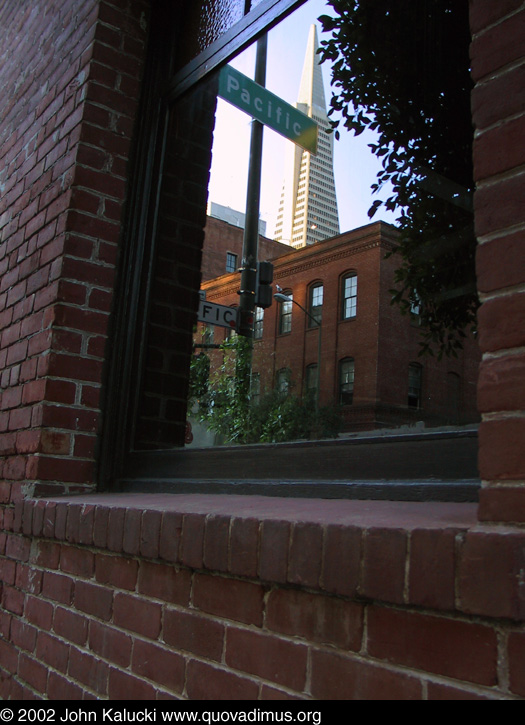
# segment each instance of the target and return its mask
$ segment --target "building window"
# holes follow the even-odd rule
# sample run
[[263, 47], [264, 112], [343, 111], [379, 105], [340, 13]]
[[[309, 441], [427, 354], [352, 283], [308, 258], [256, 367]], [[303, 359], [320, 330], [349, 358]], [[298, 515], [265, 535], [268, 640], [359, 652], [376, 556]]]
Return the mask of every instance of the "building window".
[[231, 273], [237, 271], [237, 260], [238, 258], [236, 253], [226, 252], [226, 272]]
[[414, 363], [409, 365], [408, 378], [408, 406], [412, 408], [421, 408], [421, 393], [422, 369], [419, 364]]
[[276, 383], [275, 387], [278, 393], [285, 397], [289, 394], [291, 386], [291, 372], [289, 368], [283, 368], [277, 371], [276, 379]]
[[291, 332], [292, 322], [293, 295], [291, 291], [285, 291], [282, 293], [289, 298], [289, 301], [284, 301], [280, 302], [279, 319], [279, 334], [287, 334]]
[[318, 364], [311, 364], [306, 367], [305, 385], [305, 389], [306, 395], [309, 399], [314, 400], [317, 398], [318, 382]]
[[342, 319], [344, 320], [356, 317], [357, 303], [357, 276], [354, 272], [343, 277], [342, 282]]
[[309, 287], [309, 312], [312, 317], [308, 317], [308, 327], [315, 327], [320, 326], [322, 318], [323, 292], [324, 290], [322, 283], [315, 283]]
[[264, 308], [256, 307], [255, 311], [254, 326], [254, 339], [258, 340], [262, 339], [263, 335]]
[[355, 376], [355, 364], [353, 358], [345, 358], [339, 362], [339, 405], [351, 405], [353, 402], [354, 380]]

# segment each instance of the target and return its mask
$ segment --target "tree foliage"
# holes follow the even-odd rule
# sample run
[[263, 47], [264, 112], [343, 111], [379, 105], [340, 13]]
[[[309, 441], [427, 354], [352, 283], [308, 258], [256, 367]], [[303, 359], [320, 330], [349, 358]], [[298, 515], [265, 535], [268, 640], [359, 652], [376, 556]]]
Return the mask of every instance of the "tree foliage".
[[474, 325], [477, 306], [474, 263], [475, 245], [472, 206], [473, 184], [472, 153], [473, 134], [470, 107], [469, 39], [468, 4], [466, 0], [329, 0], [336, 17], [323, 16], [319, 19], [330, 36], [321, 41], [321, 60], [331, 62], [333, 92], [329, 114], [333, 130], [338, 138], [341, 125], [359, 135], [367, 128], [377, 133], [377, 141], [370, 146], [382, 164], [372, 191], [380, 195], [390, 181], [392, 193], [374, 201], [369, 213], [370, 218], [382, 207], [397, 211], [400, 236], [397, 249], [401, 262], [396, 274], [393, 300], [405, 312], [418, 306], [423, 336], [422, 351], [455, 354], [467, 329]]
[[277, 391], [271, 391], [255, 399], [250, 388], [250, 341], [242, 336], [227, 341], [221, 346], [222, 362], [210, 372], [210, 360], [204, 353], [194, 357], [190, 369], [190, 407], [195, 417], [209, 429], [223, 436], [230, 443], [254, 443], [281, 442], [309, 438], [313, 435], [317, 437], [337, 437], [343, 425], [337, 406], [327, 406], [318, 410], [312, 398], [303, 399], [290, 393], [285, 395]]

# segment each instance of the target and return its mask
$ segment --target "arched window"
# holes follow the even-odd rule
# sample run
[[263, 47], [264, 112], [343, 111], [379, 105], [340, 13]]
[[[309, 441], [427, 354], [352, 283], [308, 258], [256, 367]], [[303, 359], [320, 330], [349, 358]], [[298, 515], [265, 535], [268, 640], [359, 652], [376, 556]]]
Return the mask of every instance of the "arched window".
[[408, 406], [412, 408], [421, 408], [422, 366], [416, 363], [410, 363], [408, 371]]
[[320, 326], [322, 318], [323, 294], [324, 290], [322, 282], [315, 282], [309, 287], [308, 306], [308, 311], [311, 316], [307, 316], [308, 323], [308, 327], [316, 327]]
[[356, 317], [357, 305], [357, 274], [353, 272], [343, 276], [341, 284], [341, 319], [345, 320]]
[[279, 334], [287, 334], [291, 332], [292, 320], [293, 294], [291, 291], [285, 291], [282, 293], [289, 298], [289, 301], [284, 301], [280, 302], [279, 317]]
[[351, 405], [353, 402], [354, 382], [355, 376], [355, 363], [353, 358], [344, 358], [339, 363], [339, 394], [338, 396], [340, 405]]

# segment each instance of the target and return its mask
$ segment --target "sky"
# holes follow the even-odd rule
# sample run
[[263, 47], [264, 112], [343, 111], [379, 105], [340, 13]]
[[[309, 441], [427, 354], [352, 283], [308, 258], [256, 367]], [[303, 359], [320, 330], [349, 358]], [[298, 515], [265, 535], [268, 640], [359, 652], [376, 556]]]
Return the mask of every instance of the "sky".
[[[251, 123], [251, 118], [222, 99], [218, 101], [209, 192], [209, 200], [244, 213], [246, 204], [246, 185]], [[372, 196], [370, 188], [376, 179], [379, 163], [367, 146], [374, 141], [374, 136], [366, 132], [358, 137], [343, 131], [340, 140], [334, 140], [334, 166], [341, 233], [370, 222], [367, 212], [376, 196]], [[332, 9], [322, 0], [309, 0], [269, 33], [266, 87], [293, 106], [297, 99], [310, 26], [321, 14], [331, 14]], [[278, 207], [284, 171], [285, 145], [292, 143], [265, 126], [264, 133], [260, 217], [267, 222], [267, 233], [271, 234]], [[232, 65], [249, 77], [254, 76], [255, 54], [253, 46], [232, 61]], [[327, 105], [331, 96], [329, 67], [326, 62], [322, 67]], [[391, 213], [380, 210], [373, 219], [394, 222], [395, 218]], [[319, 40], [323, 37], [321, 25], [317, 23]]]

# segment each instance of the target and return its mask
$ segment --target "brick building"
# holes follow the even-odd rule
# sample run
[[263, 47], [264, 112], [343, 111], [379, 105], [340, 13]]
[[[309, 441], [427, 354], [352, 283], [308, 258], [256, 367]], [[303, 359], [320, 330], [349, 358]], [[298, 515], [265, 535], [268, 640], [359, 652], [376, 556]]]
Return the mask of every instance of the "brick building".
[[[524, 569], [525, 531], [524, 247], [523, 243], [524, 15], [523, 0], [470, 0], [476, 220], [481, 362], [478, 383], [480, 476], [483, 483], [479, 503], [354, 501], [226, 495], [210, 486], [206, 495], [147, 492], [173, 458], [164, 443], [183, 435], [185, 384], [198, 293], [215, 92], [212, 70], [300, 1], [259, 2], [229, 17], [235, 24], [203, 50], [197, 39], [201, 4], [118, 0], [7, 0], [0, 7], [0, 77], [5, 99], [0, 117], [0, 219], [1, 523], [0, 696], [5, 699], [207, 699], [522, 699], [525, 695]], [[136, 412], [134, 364], [149, 371]], [[163, 255], [154, 282], [149, 275], [153, 238]], [[151, 313], [148, 344], [143, 344], [143, 312]], [[166, 184], [160, 199], [156, 183], [162, 160]], [[171, 349], [170, 369], [163, 367], [166, 342]], [[196, 87], [200, 98], [182, 92]], [[176, 100], [176, 113], [164, 115]]]
[[[322, 316], [320, 405], [342, 404], [346, 430], [362, 430], [422, 422], [427, 426], [471, 423], [477, 421], [476, 388], [479, 353], [473, 337], [466, 338], [464, 349], [457, 358], [419, 357], [420, 333], [417, 316], [403, 315], [390, 302], [397, 260], [395, 256], [384, 257], [395, 248], [395, 228], [380, 221], [298, 250], [289, 250], [274, 260], [274, 282], [295, 301], [292, 306], [275, 303], [259, 315], [253, 352], [253, 368], [259, 392], [271, 390], [278, 384], [279, 375], [289, 375], [296, 395], [303, 396], [316, 385], [319, 350], [315, 318]], [[239, 274], [232, 273], [206, 281], [202, 285], [208, 301], [230, 306], [238, 305]], [[221, 239], [225, 236], [219, 223], [210, 230], [208, 221], [203, 256], [209, 256], [208, 245], [215, 249], [215, 238]], [[214, 332], [215, 343], [223, 340], [228, 331], [218, 328]], [[269, 258], [265, 246], [261, 251], [261, 259]], [[314, 316], [313, 321], [298, 305]]]

